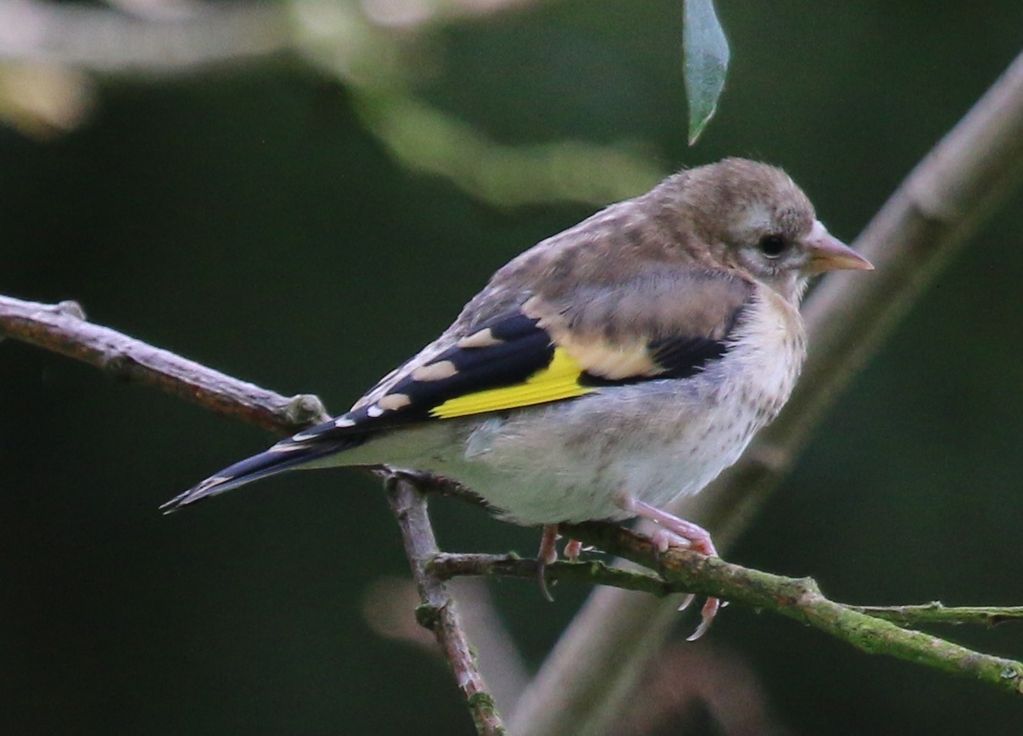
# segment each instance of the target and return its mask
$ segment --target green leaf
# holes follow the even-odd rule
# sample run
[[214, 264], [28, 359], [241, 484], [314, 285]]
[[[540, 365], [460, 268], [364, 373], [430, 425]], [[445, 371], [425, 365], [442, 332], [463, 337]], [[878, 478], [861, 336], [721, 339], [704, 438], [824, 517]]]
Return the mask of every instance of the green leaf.
[[689, 111], [689, 145], [695, 143], [716, 111], [717, 103], [723, 89], [730, 55], [728, 44], [711, 0], [685, 0], [684, 7], [683, 49], [684, 53], [684, 80]]

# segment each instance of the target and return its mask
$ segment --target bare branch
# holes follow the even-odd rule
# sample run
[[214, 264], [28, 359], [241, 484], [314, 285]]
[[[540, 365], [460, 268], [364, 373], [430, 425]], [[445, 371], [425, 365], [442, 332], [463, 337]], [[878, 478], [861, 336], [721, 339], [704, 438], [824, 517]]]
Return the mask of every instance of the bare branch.
[[[94, 365], [119, 378], [149, 385], [226, 416], [233, 417], [278, 433], [289, 433], [310, 423], [328, 418], [322, 403], [313, 395], [300, 395], [289, 398], [236, 379], [104, 327], [87, 322], [82, 308], [75, 302], [46, 305], [0, 296], [0, 334]], [[469, 646], [443, 582], [426, 574], [422, 562], [438, 553], [427, 516], [425, 501], [407, 480], [389, 482], [389, 500], [398, 519], [423, 605], [418, 612], [418, 620], [433, 631], [452, 667], [481, 735], [503, 733], [500, 720], [469, 651]]]
[[418, 491], [410, 480], [399, 475], [392, 475], [386, 481], [388, 501], [400, 527], [405, 548], [422, 604], [416, 609], [416, 617], [420, 624], [433, 632], [454, 673], [456, 682], [467, 704], [479, 734], [489, 736], [505, 733], [500, 716], [476, 664], [474, 655], [464, 632], [455, 603], [442, 580], [430, 572], [427, 565], [439, 552], [427, 511], [426, 497]]
[[[549, 580], [579, 582], [592, 585], [604, 585], [652, 594], [660, 597], [684, 591], [672, 586], [662, 578], [650, 573], [626, 570], [609, 566], [599, 560], [580, 562], [558, 561], [546, 566], [545, 573]], [[462, 576], [512, 577], [537, 580], [538, 560], [521, 558], [515, 555], [500, 555], [440, 553], [429, 561], [428, 570], [442, 580]]]
[[291, 433], [311, 423], [329, 418], [321, 401], [315, 395], [301, 394], [289, 398], [236, 379], [162, 349], [157, 348], [113, 330], [87, 322], [80, 305], [70, 301], [47, 305], [0, 296], [0, 334], [88, 363], [119, 379], [151, 386], [222, 415], [239, 419], [279, 434]]
[[[1019, 56], [955, 128], [917, 166], [854, 243], [878, 268], [869, 278], [853, 279], [833, 274], [815, 291], [804, 310], [810, 337], [810, 353], [800, 381], [783, 414], [755, 440], [742, 459], [701, 495], [670, 510], [713, 531], [719, 549], [725, 549], [747, 526], [769, 494], [787, 474], [815, 426], [852, 377], [963, 242], [1008, 195], [1023, 175], [1023, 55]], [[646, 660], [660, 649], [675, 619], [668, 603], [608, 589], [595, 590], [524, 695], [512, 719], [512, 730], [537, 736], [553, 736], [570, 731], [582, 734], [605, 732], [642, 673]], [[623, 650], [634, 652], [633, 661], [623, 662]], [[624, 623], [628, 621], [643, 623], [641, 632]]]
[[929, 624], [958, 625], [972, 624], [992, 627], [1005, 623], [1023, 620], [1023, 606], [959, 607], [948, 607], [937, 601], [926, 604], [898, 606], [849, 606], [853, 610], [903, 626], [916, 627]]

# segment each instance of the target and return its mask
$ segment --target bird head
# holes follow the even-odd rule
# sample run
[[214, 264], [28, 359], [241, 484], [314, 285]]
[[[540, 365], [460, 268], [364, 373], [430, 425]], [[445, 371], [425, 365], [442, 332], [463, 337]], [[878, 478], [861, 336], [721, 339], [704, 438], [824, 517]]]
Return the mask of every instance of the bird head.
[[872, 270], [872, 264], [829, 233], [817, 217], [809, 199], [784, 171], [769, 165], [743, 159], [731, 158], [686, 172], [682, 198], [700, 238], [709, 248], [712, 259], [728, 267], [745, 271], [790, 299], [798, 299], [810, 277], [826, 271], [845, 269]]

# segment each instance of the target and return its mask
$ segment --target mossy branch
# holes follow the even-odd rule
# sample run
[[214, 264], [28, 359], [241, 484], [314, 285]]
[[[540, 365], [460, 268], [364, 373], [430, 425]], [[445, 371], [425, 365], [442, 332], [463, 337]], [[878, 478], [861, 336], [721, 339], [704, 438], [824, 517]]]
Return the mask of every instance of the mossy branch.
[[[869, 653], [888, 655], [983, 682], [1018, 695], [1023, 694], [1023, 663], [971, 650], [939, 637], [905, 628], [934, 623], [987, 625], [1023, 618], [1023, 607], [946, 607], [939, 603], [912, 606], [868, 607], [843, 604], [826, 598], [813, 579], [783, 577], [677, 549], [659, 556], [649, 538], [626, 529], [603, 524], [584, 524], [565, 528], [566, 533], [644, 566], [659, 570], [659, 574], [621, 569], [596, 561], [555, 563], [547, 568], [550, 579], [616, 587], [661, 596], [691, 592], [719, 597], [752, 608], [782, 615], [813, 627]], [[515, 577], [536, 580], [537, 561], [510, 556], [440, 553], [429, 562], [428, 569], [442, 579], [465, 576]]]
[[[992, 628], [1003, 624], [1023, 621], [1023, 606], [947, 606], [937, 600], [929, 603], [893, 606], [875, 606], [840, 604], [850, 610], [906, 627], [915, 628], [928, 625], [976, 625]], [[561, 560], [546, 566], [546, 576], [550, 581], [609, 586], [625, 590], [647, 593], [659, 597], [689, 593], [690, 589], [684, 583], [671, 581], [652, 571], [630, 570], [608, 564], [600, 559], [577, 561]], [[533, 558], [523, 558], [514, 553], [502, 555], [465, 553], [439, 553], [430, 560], [428, 568], [442, 580], [465, 576], [522, 578], [535, 581], [538, 573], [538, 561]]]

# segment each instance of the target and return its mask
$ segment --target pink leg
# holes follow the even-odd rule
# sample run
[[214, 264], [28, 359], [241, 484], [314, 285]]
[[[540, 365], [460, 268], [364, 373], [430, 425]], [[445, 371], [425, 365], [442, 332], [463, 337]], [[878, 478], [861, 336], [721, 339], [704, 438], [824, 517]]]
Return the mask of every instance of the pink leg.
[[[618, 501], [622, 509], [654, 522], [662, 529], [654, 535], [654, 541], [660, 551], [665, 552], [673, 544], [683, 542], [686, 547], [707, 556], [718, 556], [709, 533], [699, 525], [680, 518], [637, 499], [627, 494], [623, 494]], [[701, 611], [701, 622], [695, 632], [686, 639], [693, 642], [704, 635], [709, 628], [721, 606], [720, 598], [708, 597]], [[680, 610], [688, 606], [694, 598], [690, 595], [683, 600]]]
[[564, 548], [564, 556], [569, 560], [573, 562], [577, 562], [582, 549], [582, 544], [579, 540], [571, 539], [566, 544]]
[[547, 587], [545, 575], [547, 566], [557, 561], [558, 557], [556, 544], [558, 536], [558, 524], [543, 525], [541, 541], [537, 557], [537, 568], [538, 580], [542, 594], [550, 603], [554, 600]]

